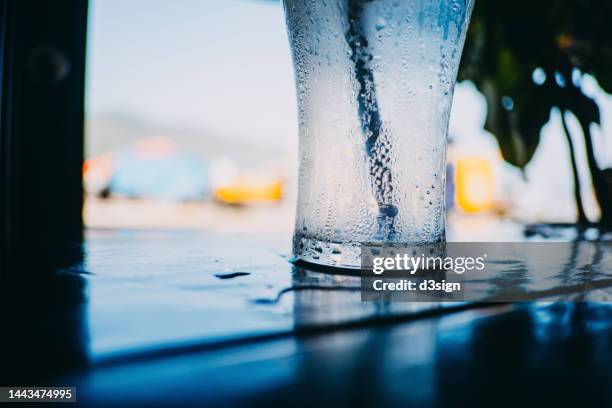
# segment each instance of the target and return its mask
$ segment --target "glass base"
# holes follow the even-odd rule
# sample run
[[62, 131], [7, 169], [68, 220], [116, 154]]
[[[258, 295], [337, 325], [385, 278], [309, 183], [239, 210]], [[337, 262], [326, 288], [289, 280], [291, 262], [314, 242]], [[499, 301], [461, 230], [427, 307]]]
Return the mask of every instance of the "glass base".
[[294, 259], [314, 264], [326, 266], [353, 269], [360, 269], [361, 265], [361, 244], [357, 242], [341, 243], [337, 242], [325, 241], [297, 233], [293, 239], [293, 253]]
[[[303, 261], [312, 264], [335, 268], [354, 269], [359, 270], [361, 267], [362, 243], [358, 242], [337, 242], [321, 240], [304, 234], [296, 233], [293, 239], [293, 253], [295, 261]], [[419, 256], [419, 254], [427, 254], [427, 256], [435, 256], [444, 257], [446, 252], [446, 242], [443, 235], [440, 239], [433, 242], [407, 243], [393, 242], [387, 243], [381, 242], [376, 245], [400, 248], [405, 252], [408, 251], [412, 252], [414, 256]], [[366, 243], [366, 245], [372, 245], [372, 243]]]

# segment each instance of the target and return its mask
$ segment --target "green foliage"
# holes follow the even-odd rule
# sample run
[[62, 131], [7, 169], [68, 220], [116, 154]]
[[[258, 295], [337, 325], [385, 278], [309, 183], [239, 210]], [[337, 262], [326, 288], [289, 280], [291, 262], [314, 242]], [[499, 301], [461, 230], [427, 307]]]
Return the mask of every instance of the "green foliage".
[[[593, 123], [599, 123], [599, 109], [595, 102], [580, 91], [581, 74], [591, 74], [606, 92], [612, 93], [612, 0], [518, 0], [510, 1], [488, 0], [476, 0], [458, 80], [471, 80], [487, 99], [488, 111], [485, 128], [494, 134], [498, 141], [505, 160], [521, 169], [532, 159], [539, 142], [541, 128], [549, 121], [551, 109], [556, 106], [563, 111], [571, 111], [578, 119], [583, 128]], [[533, 75], [537, 68], [539, 76]]]

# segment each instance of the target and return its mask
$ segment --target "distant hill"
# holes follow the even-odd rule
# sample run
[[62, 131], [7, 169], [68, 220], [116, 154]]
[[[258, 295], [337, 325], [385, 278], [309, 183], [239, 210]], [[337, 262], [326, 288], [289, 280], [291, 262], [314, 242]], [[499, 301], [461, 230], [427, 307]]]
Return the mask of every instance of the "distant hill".
[[104, 115], [88, 118], [86, 125], [86, 156], [90, 157], [121, 150], [136, 140], [163, 136], [174, 140], [177, 146], [181, 150], [194, 153], [208, 161], [223, 156], [232, 158], [244, 165], [254, 164], [278, 157], [282, 147], [244, 143], [245, 137], [240, 138], [235, 135], [222, 135], [187, 129], [181, 129], [158, 126], [130, 117], [119, 115]]

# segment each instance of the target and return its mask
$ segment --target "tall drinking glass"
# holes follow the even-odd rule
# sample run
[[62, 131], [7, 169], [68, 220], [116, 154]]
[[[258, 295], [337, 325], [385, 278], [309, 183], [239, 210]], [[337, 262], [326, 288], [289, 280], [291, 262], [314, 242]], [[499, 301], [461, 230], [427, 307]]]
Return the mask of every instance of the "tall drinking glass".
[[283, 0], [295, 73], [299, 114], [299, 171], [298, 204], [292, 252], [297, 259], [324, 265], [354, 268], [360, 266], [360, 247], [362, 243], [388, 243], [415, 246], [427, 245], [442, 252], [445, 244], [445, 204], [446, 144], [450, 111], [459, 63], [474, 0]]

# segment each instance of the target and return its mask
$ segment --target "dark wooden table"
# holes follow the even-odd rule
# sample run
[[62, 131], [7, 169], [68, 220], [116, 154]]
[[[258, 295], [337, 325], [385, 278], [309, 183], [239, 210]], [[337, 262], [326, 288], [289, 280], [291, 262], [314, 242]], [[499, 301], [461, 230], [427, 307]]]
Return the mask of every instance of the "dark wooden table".
[[[548, 289], [561, 289], [566, 282], [551, 276], [527, 280], [525, 290], [533, 292], [537, 302], [506, 304], [479, 302], [447, 303], [361, 302], [359, 276], [317, 272], [288, 263], [288, 237], [216, 235], [191, 231], [89, 230], [81, 262], [57, 271], [46, 278], [11, 284], [4, 293], [6, 331], [3, 335], [4, 385], [76, 385], [79, 403], [98, 406], [127, 405], [143, 406], [168, 405], [218, 406], [222, 405], [343, 406], [460, 406], [475, 404], [522, 406], [528, 403], [612, 406], [612, 308], [605, 302], [569, 302], [566, 291], [552, 296]], [[26, 259], [21, 266], [26, 272], [32, 264]], [[483, 284], [495, 284], [495, 276]]]

